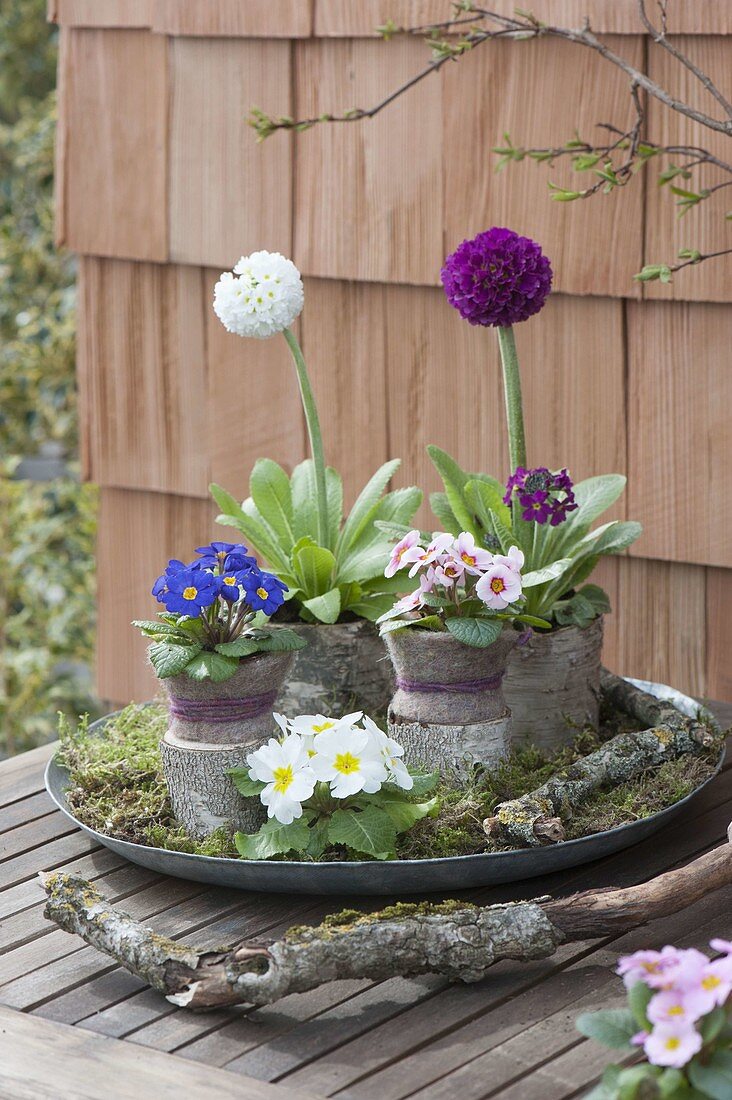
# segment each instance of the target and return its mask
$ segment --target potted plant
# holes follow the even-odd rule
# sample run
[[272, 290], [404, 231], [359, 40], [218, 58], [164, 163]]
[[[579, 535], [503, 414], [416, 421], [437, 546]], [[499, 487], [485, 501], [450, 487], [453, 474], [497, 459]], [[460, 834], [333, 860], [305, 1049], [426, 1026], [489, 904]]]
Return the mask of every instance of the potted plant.
[[501, 688], [508, 657], [520, 637], [516, 625], [544, 627], [549, 623], [524, 612], [523, 586], [540, 583], [541, 575], [521, 575], [525, 555], [517, 546], [507, 547], [507, 554], [493, 554], [478, 545], [470, 532], [436, 534], [428, 543], [414, 529], [395, 545], [386, 573], [390, 577], [408, 569], [408, 578], [419, 579], [419, 587], [404, 597], [379, 619], [396, 675], [396, 691], [389, 707], [389, 733], [404, 746], [408, 763], [439, 769], [448, 778], [461, 776], [475, 764], [490, 766], [506, 755], [511, 743], [512, 720]]
[[223, 826], [247, 827], [261, 819], [260, 809], [256, 801], [242, 802], [226, 770], [239, 764], [276, 729], [272, 716], [273, 703], [291, 668], [295, 652], [307, 643], [292, 630], [267, 625], [267, 620], [284, 602], [287, 587], [279, 578], [261, 570], [244, 545], [218, 542], [197, 549], [198, 558], [188, 564], [172, 559], [151, 590], [166, 610], [153, 619], [134, 623], [149, 640], [148, 657], [168, 696], [170, 723], [161, 745], [163, 767], [174, 814], [193, 836], [204, 836]]
[[374, 525], [376, 520], [408, 525], [421, 502], [422, 493], [414, 487], [384, 492], [400, 461], [386, 462], [366, 484], [347, 517], [343, 517], [342, 481], [337, 471], [326, 466], [319, 417], [302, 351], [290, 326], [304, 306], [304, 290], [295, 264], [276, 253], [258, 252], [240, 260], [231, 272], [223, 273], [215, 289], [214, 310], [229, 332], [262, 339], [282, 332], [292, 353], [305, 414], [312, 457], [298, 465], [290, 476], [272, 459], [259, 459], [250, 476], [250, 497], [241, 504], [219, 485], [210, 486], [221, 511], [217, 522], [237, 528], [287, 588], [288, 608], [296, 622], [293, 629], [308, 641], [308, 648], [297, 655], [293, 673], [277, 704], [283, 711], [320, 710], [343, 711], [354, 705], [373, 712], [384, 707], [391, 691], [390, 671], [378, 633], [372, 624], [392, 604], [393, 585], [383, 577], [383, 569], [390, 552], [390, 537]]
[[494, 228], [462, 243], [447, 259], [440, 275], [449, 301], [470, 324], [496, 328], [503, 374], [511, 474], [506, 483], [484, 474], [469, 474], [437, 446], [427, 448], [444, 484], [444, 492], [431, 494], [431, 508], [446, 531], [468, 531], [482, 547], [504, 551], [515, 543], [525, 556], [526, 568], [547, 578], [527, 593], [526, 611], [551, 623], [552, 630], [533, 634], [510, 655], [504, 687], [517, 733], [546, 749], [553, 749], [570, 739], [577, 725], [597, 725], [603, 614], [610, 610], [608, 598], [599, 586], [586, 583], [601, 556], [622, 552], [640, 536], [642, 526], [635, 522], [612, 521], [593, 528], [595, 522], [622, 494], [627, 479], [615, 473], [573, 483], [567, 470], [551, 471], [546, 466], [528, 467], [519, 368], [512, 326], [541, 311], [551, 289], [552, 269], [538, 244], [505, 228]]

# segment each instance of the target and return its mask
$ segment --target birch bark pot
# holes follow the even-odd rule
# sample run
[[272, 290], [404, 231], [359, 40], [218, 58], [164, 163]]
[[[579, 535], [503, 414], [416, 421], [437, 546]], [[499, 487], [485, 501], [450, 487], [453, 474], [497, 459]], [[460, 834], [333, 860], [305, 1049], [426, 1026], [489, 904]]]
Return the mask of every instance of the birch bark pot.
[[292, 672], [277, 698], [277, 709], [290, 716], [306, 713], [323, 713], [337, 716], [359, 709], [370, 715], [384, 714], [393, 689], [392, 670], [385, 647], [376, 627], [365, 619], [331, 625], [295, 623], [287, 625], [307, 641], [307, 647], [296, 652]]
[[505, 698], [513, 714], [514, 735], [516, 742], [531, 743], [546, 751], [553, 751], [570, 742], [579, 728], [589, 724], [597, 729], [599, 714], [601, 654], [603, 639], [603, 617], [599, 616], [587, 627], [568, 626], [550, 632], [536, 631], [510, 655], [504, 685]]
[[162, 766], [174, 815], [192, 836], [203, 838], [219, 828], [252, 832], [266, 820], [266, 812], [257, 798], [242, 798], [228, 773], [230, 768], [245, 766], [247, 756], [270, 737], [280, 735], [272, 714], [276, 696], [293, 663], [292, 653], [258, 654], [241, 660], [237, 673], [224, 682], [195, 681], [184, 675], [162, 680], [169, 697], [169, 727], [161, 743]]
[[432, 771], [437, 767], [446, 778], [463, 779], [476, 763], [490, 768], [506, 755], [511, 745], [512, 721], [502, 688], [507, 659], [519, 638], [515, 630], [506, 627], [493, 645], [483, 648], [467, 646], [448, 633], [406, 628], [386, 634], [385, 642], [395, 670], [397, 687], [388, 711], [389, 733], [405, 748], [405, 759], [408, 764]]

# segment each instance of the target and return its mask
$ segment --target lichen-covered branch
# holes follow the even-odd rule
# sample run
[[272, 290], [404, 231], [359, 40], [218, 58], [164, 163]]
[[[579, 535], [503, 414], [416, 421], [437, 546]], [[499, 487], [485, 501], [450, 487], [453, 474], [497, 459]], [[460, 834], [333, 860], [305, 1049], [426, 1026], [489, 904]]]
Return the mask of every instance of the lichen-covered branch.
[[720, 732], [712, 726], [684, 715], [671, 704], [641, 690], [622, 678], [603, 669], [601, 676], [601, 688], [606, 699], [616, 708], [627, 713], [649, 727], [638, 732], [620, 734], [609, 740], [598, 749], [552, 777], [539, 788], [520, 797], [500, 804], [484, 824], [487, 835], [504, 843], [534, 847], [561, 841], [566, 836], [562, 818], [567, 817], [597, 791], [623, 783], [647, 769], [688, 753], [697, 753], [721, 744]]
[[348, 978], [380, 979], [436, 972], [453, 981], [473, 982], [485, 978], [493, 964], [504, 959], [526, 961], [548, 957], [564, 942], [628, 930], [655, 918], [677, 912], [707, 894], [732, 883], [732, 848], [727, 844], [682, 868], [630, 889], [589, 892], [558, 900], [546, 898], [482, 907], [461, 901], [394, 905], [372, 914], [346, 910], [327, 919], [320, 926], [293, 928], [273, 943], [243, 943], [229, 950], [203, 951], [161, 936], [108, 904], [99, 892], [85, 880], [58, 872], [42, 876], [48, 897], [45, 915], [65, 930], [78, 935], [148, 983], [174, 1004], [196, 1010], [237, 1004], [266, 1005], [290, 994], [310, 990], [333, 980]]

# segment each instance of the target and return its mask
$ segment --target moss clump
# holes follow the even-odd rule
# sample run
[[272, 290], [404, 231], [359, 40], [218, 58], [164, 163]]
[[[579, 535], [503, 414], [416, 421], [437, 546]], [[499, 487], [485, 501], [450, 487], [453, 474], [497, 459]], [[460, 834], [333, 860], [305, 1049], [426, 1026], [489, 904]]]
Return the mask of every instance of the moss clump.
[[[77, 819], [99, 832], [131, 842], [192, 854], [236, 858], [237, 852], [230, 834], [222, 828], [200, 842], [192, 839], [173, 818], [160, 763], [159, 742], [167, 727], [167, 713], [162, 703], [140, 706], [132, 704], [106, 722], [101, 737], [91, 733], [84, 718], [74, 730], [63, 720], [61, 727], [61, 762], [71, 773], [67, 799]], [[638, 728], [626, 715], [603, 712], [599, 731], [578, 730], [572, 743], [550, 756], [532, 746], [518, 747], [490, 773], [477, 770], [459, 785], [442, 782], [434, 793], [441, 799], [439, 816], [423, 819], [397, 839], [397, 857], [404, 859], [440, 858], [506, 849], [486, 836], [482, 824], [500, 802], [510, 801], [542, 785], [559, 770], [567, 768], [610, 738]], [[712, 774], [718, 759], [716, 751], [697, 756], [685, 756], [650, 769], [621, 786], [596, 793], [573, 817], [565, 816], [567, 840], [589, 835], [644, 818], [681, 800]], [[326, 849], [322, 860], [365, 859], [342, 847]], [[334, 929], [362, 918], [363, 914], [349, 910], [328, 919]]]

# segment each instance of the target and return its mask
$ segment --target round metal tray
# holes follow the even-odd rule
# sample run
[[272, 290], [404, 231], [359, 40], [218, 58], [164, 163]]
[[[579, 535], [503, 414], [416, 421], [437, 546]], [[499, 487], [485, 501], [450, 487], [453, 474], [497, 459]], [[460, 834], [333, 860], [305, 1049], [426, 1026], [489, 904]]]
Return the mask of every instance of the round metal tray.
[[[47, 765], [45, 777], [47, 791], [62, 812], [96, 841], [139, 865], [164, 874], [220, 886], [261, 891], [310, 894], [371, 895], [419, 894], [475, 888], [522, 880], [587, 863], [639, 843], [678, 816], [718, 774], [724, 759], [724, 751], [713, 775], [681, 801], [649, 817], [600, 833], [546, 847], [423, 860], [303, 862], [281, 860], [255, 861], [194, 855], [135, 844], [101, 834], [78, 821], [67, 805], [68, 772], [53, 758]], [[658, 697], [667, 699], [688, 715], [698, 715], [702, 709], [696, 701], [666, 685], [631, 679], [632, 683]], [[92, 726], [101, 732], [107, 719], [102, 718]]]

